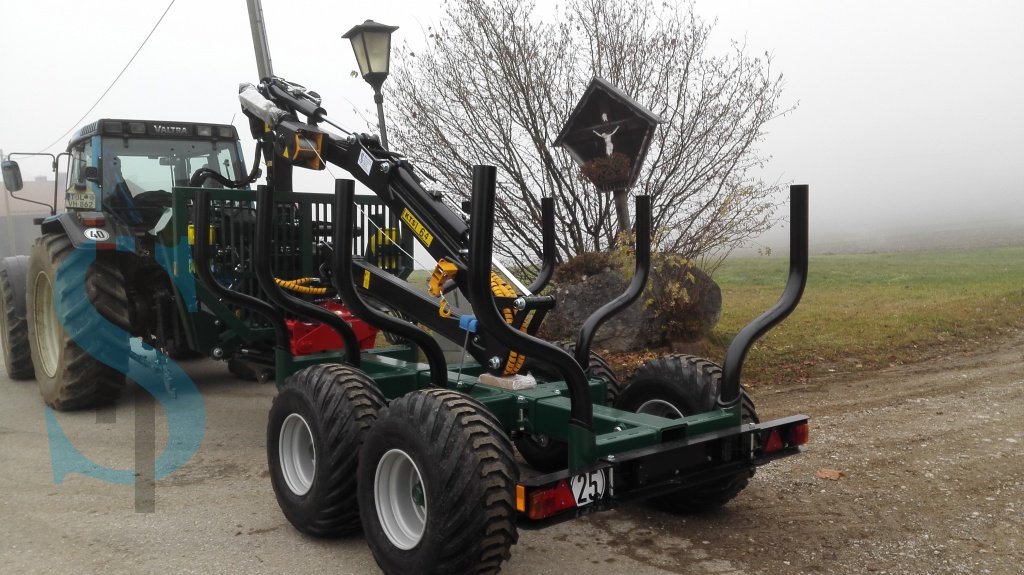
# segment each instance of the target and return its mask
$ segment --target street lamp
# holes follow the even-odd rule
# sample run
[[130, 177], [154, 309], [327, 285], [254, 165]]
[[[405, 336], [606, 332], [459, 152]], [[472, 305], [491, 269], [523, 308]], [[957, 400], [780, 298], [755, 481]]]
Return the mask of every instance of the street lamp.
[[351, 40], [361, 75], [374, 89], [374, 100], [377, 106], [378, 122], [382, 147], [388, 149], [383, 108], [383, 97], [381, 93], [381, 88], [389, 73], [391, 35], [398, 27], [377, 23], [371, 20], [366, 20], [363, 24], [357, 25], [341, 37]]

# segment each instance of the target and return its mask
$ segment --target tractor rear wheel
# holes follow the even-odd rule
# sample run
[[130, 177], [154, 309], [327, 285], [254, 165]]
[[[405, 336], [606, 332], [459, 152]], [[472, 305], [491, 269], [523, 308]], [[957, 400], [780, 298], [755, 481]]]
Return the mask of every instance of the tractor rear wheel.
[[515, 521], [515, 484], [519, 477], [509, 440], [493, 416], [479, 403], [464, 395], [445, 389], [428, 389], [407, 394], [391, 403], [368, 435], [361, 452], [358, 489], [364, 533], [378, 566], [388, 575], [410, 573], [456, 575], [497, 573], [518, 537]]
[[34, 375], [28, 336], [25, 295], [26, 278], [29, 258], [25, 256], [14, 256], [0, 260], [0, 339], [2, 339], [3, 357], [8, 376], [13, 380], [31, 379]]
[[[568, 464], [568, 447], [565, 442], [553, 439], [541, 434], [529, 434], [516, 439], [515, 445], [527, 463], [539, 471], [550, 472], [566, 468]], [[614, 404], [622, 388], [616, 375], [605, 359], [595, 352], [591, 350], [586, 375], [590, 378], [598, 378], [604, 380], [606, 384], [605, 405], [610, 406]], [[557, 379], [556, 372], [548, 366], [543, 366], [533, 363], [529, 357], [522, 371], [531, 370], [545, 378]], [[555, 344], [571, 354], [575, 355], [575, 343], [559, 342]]]
[[372, 379], [360, 370], [342, 364], [319, 364], [303, 369], [289, 377], [270, 409], [267, 436], [267, 453], [272, 482], [278, 503], [289, 522], [301, 532], [320, 537], [339, 536], [357, 531], [360, 525], [356, 486], [360, 447], [386, 401]]
[[[617, 409], [675, 419], [715, 410], [722, 379], [722, 367], [706, 359], [685, 355], [674, 355], [651, 360], [635, 372], [616, 403]], [[745, 470], [716, 482], [676, 491], [656, 498], [657, 505], [673, 512], [684, 513], [704, 512], [719, 508], [735, 497], [746, 487], [753, 472]], [[741, 390], [741, 411], [743, 424], [759, 422], [753, 403], [745, 390]]]
[[[47, 234], [36, 240], [32, 249], [27, 276], [27, 323], [33, 367], [45, 403], [58, 411], [72, 410], [109, 404], [116, 400], [124, 386], [129, 344], [124, 326], [129, 324], [127, 298], [122, 274], [114, 263], [96, 258], [85, 273], [85, 294], [73, 289], [56, 290], [58, 270], [75, 249], [64, 234]], [[88, 334], [89, 342], [108, 353], [103, 362], [82, 349], [72, 336]], [[121, 329], [113, 330], [97, 323], [97, 313]]]

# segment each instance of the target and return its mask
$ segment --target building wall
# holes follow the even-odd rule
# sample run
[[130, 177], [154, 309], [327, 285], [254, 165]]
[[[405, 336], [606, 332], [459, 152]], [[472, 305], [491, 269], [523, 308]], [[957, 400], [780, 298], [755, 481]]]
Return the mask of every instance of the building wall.
[[39, 226], [33, 223], [34, 218], [48, 215], [45, 211], [35, 214], [16, 214], [0, 216], [0, 258], [14, 255], [28, 255], [35, 238], [39, 236]]

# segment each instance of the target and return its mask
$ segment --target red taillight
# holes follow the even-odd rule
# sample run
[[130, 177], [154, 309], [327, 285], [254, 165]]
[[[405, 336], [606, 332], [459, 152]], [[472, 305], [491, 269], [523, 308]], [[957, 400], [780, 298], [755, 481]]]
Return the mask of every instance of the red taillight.
[[777, 428], [770, 430], [768, 439], [765, 441], [763, 449], [765, 454], [771, 454], [782, 450], [785, 446], [785, 445]]
[[575, 507], [575, 498], [566, 480], [561, 480], [556, 485], [536, 490], [529, 494], [528, 517], [532, 520], [538, 520], [547, 518], [567, 509]]
[[809, 424], [805, 422], [790, 427], [788, 431], [789, 445], [794, 446], [805, 445], [809, 440]]
[[785, 426], [772, 428], [767, 432], [767, 436], [763, 441], [763, 454], [767, 455], [779, 452], [789, 448], [795, 448], [799, 446], [804, 445], [809, 441], [809, 424], [805, 421], [792, 424]]
[[81, 214], [80, 219], [84, 226], [92, 227], [102, 227], [105, 223], [105, 218], [102, 213], [90, 212]]

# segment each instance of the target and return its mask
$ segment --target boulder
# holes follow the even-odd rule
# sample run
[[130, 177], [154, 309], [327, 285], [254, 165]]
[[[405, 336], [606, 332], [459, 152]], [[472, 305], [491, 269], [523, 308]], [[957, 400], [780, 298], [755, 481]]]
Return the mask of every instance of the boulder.
[[[718, 322], [721, 312], [721, 291], [717, 284], [690, 261], [677, 255], [653, 254], [651, 272], [646, 289], [640, 298], [623, 311], [602, 325], [595, 336], [594, 347], [615, 352], [638, 351], [650, 348], [701, 341]], [[622, 293], [630, 281], [631, 268], [625, 273], [612, 257], [601, 254], [584, 254], [562, 266], [546, 293], [555, 295], [559, 303], [545, 319], [542, 332], [546, 339], [575, 341], [580, 327], [590, 314]]]

